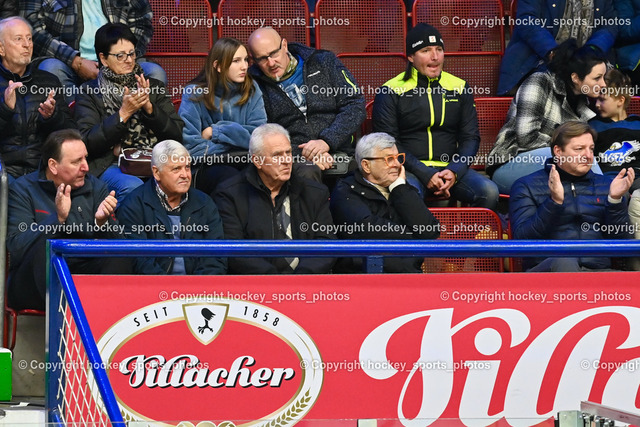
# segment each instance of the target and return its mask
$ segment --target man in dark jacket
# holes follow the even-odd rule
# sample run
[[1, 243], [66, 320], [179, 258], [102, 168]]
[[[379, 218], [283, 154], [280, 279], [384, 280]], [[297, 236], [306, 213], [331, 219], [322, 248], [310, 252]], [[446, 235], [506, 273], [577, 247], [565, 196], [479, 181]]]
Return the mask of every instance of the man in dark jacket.
[[499, 189], [491, 180], [469, 168], [478, 150], [480, 138], [476, 110], [471, 87], [463, 80], [443, 71], [444, 55], [444, 43], [439, 32], [432, 26], [420, 23], [407, 34], [406, 47], [409, 61], [407, 70], [384, 84], [380, 93], [376, 95], [372, 116], [374, 132], [386, 132], [398, 141], [399, 148], [407, 153], [407, 171], [416, 176], [424, 187], [436, 196], [452, 197], [473, 206], [495, 209], [498, 203]]
[[306, 160], [314, 163], [322, 170], [330, 169], [336, 159], [331, 155], [337, 152], [353, 153], [353, 136], [366, 117], [364, 97], [351, 74], [332, 52], [313, 49], [298, 43], [289, 43], [270, 27], [264, 27], [254, 31], [247, 42], [255, 64], [248, 70], [259, 84], [263, 94], [265, 108], [269, 123], [277, 123], [286, 128], [291, 136], [294, 155], [302, 155]]
[[[87, 152], [78, 130], [68, 129], [51, 133], [42, 147], [43, 156], [40, 170], [18, 178], [11, 184], [9, 198], [7, 248], [10, 256], [9, 297], [10, 306], [16, 309], [29, 308], [44, 309], [46, 290], [46, 240], [51, 239], [71, 239], [114, 238], [121, 233], [121, 227], [112, 215], [117, 203], [113, 190], [110, 194], [105, 184], [88, 174]], [[128, 262], [111, 258], [73, 258], [68, 260], [72, 273], [129, 273]]]
[[2, 132], [0, 139], [0, 154], [12, 179], [36, 170], [40, 161], [42, 144], [50, 133], [56, 130], [76, 127], [71, 117], [70, 112], [64, 100], [60, 83], [56, 77], [50, 73], [33, 68], [30, 63], [33, 50], [31, 26], [22, 18], [12, 17], [0, 21], [0, 55], [2, 59], [0, 66], [0, 128]]
[[[337, 184], [331, 196], [331, 209], [338, 231], [338, 237], [348, 239], [436, 239], [439, 235], [439, 224], [427, 207], [415, 188], [407, 184], [404, 166], [405, 154], [399, 153], [393, 137], [384, 133], [372, 133], [361, 138], [357, 145], [355, 154], [359, 169], [355, 171], [353, 175], [343, 179]], [[384, 272], [421, 273], [422, 258], [411, 258], [389, 257], [384, 259]], [[338, 265], [347, 272], [362, 271], [361, 258], [339, 260]]]
[[[248, 149], [253, 162], [242, 173], [226, 181], [215, 197], [223, 222], [225, 239], [306, 240], [335, 239], [333, 223], [329, 209], [329, 191], [324, 185], [292, 174], [292, 149], [288, 132], [281, 125], [268, 123], [260, 126], [253, 131]], [[229, 258], [229, 271], [238, 274], [314, 274], [329, 273], [334, 263], [334, 259], [301, 257], [270, 258]]]
[[[633, 168], [624, 169], [613, 179], [592, 172], [594, 142], [597, 133], [584, 122], [570, 121], [558, 127], [552, 137], [551, 148], [554, 158], [549, 159], [544, 169], [519, 179], [512, 186], [510, 202], [510, 215], [515, 239], [594, 240], [612, 238], [630, 238], [634, 231], [629, 222], [625, 197], [634, 179], [635, 174]], [[527, 260], [524, 267], [535, 265], [530, 271], [575, 271], [610, 268], [611, 264], [608, 258], [583, 257], [579, 258], [554, 258]]]
[[[125, 226], [125, 238], [136, 240], [163, 240], [214, 240], [223, 238], [222, 224], [217, 208], [209, 196], [195, 188], [191, 188], [191, 173], [189, 153], [181, 143], [171, 140], [165, 140], [154, 146], [152, 154], [152, 164], [153, 178], [129, 194], [117, 211], [118, 220]], [[211, 275], [224, 274], [226, 270], [226, 260], [222, 258], [206, 257], [147, 258], [142, 257], [134, 259], [134, 272], [138, 274], [188, 274]]]

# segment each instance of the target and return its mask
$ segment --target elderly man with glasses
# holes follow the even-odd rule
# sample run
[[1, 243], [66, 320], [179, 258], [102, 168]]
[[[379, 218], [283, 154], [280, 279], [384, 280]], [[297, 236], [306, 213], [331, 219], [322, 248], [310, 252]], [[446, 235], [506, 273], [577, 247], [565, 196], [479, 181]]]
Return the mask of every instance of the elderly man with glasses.
[[366, 117], [364, 97], [353, 76], [334, 54], [328, 51], [314, 49], [298, 43], [289, 43], [272, 28], [266, 27], [257, 30], [249, 37], [248, 46], [254, 62], [249, 71], [258, 83], [263, 93], [265, 108], [269, 122], [281, 124], [290, 133], [294, 157], [302, 156], [312, 168], [299, 168], [303, 161], [296, 162], [297, 169], [303, 169], [306, 176], [317, 180], [321, 179], [320, 171], [329, 169], [337, 162], [344, 162], [344, 156], [333, 156], [340, 152], [353, 154], [353, 136]]
[[[407, 183], [404, 165], [405, 153], [399, 153], [394, 138], [386, 133], [372, 133], [361, 138], [356, 147], [355, 154], [359, 169], [339, 182], [332, 193], [330, 206], [339, 237], [345, 239], [390, 239], [394, 240], [415, 239], [436, 239], [439, 235], [440, 231], [438, 222], [428, 209], [416, 189]], [[422, 258], [398, 258], [393, 257], [384, 259], [384, 272], [421, 273]], [[342, 259], [336, 267], [335, 271], [348, 272], [362, 271], [361, 259]]]

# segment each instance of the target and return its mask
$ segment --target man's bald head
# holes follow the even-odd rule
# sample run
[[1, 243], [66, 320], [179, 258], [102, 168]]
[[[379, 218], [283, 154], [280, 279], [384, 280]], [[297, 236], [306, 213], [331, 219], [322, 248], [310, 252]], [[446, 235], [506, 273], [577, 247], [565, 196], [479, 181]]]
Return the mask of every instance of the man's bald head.
[[248, 40], [248, 46], [255, 63], [266, 76], [275, 80], [279, 80], [283, 75], [288, 66], [290, 61], [287, 41], [280, 36], [276, 30], [270, 27], [263, 27], [254, 31], [250, 36]]

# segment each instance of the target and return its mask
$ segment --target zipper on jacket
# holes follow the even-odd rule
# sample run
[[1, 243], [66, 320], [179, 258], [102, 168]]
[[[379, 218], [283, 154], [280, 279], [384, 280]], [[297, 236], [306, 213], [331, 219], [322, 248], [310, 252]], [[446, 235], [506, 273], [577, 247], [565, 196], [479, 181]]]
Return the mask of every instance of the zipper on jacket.
[[434, 113], [432, 93], [431, 86], [431, 82], [429, 82], [427, 94], [428, 94], [429, 107], [431, 112], [430, 124], [427, 128], [428, 140], [428, 160], [433, 160], [433, 139], [431, 131], [431, 127], [435, 124], [435, 117]]
[[573, 182], [571, 182], [571, 187], [572, 193], [574, 198], [577, 197], [576, 190], [575, 186]]

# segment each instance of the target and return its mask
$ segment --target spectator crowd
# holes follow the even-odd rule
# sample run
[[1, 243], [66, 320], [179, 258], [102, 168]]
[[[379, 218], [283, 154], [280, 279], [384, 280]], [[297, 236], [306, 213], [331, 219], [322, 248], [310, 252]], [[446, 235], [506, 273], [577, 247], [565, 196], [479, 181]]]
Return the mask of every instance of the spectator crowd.
[[[185, 87], [177, 109], [167, 91], [167, 72], [143, 56], [153, 36], [152, 9], [148, 1], [80, 0], [52, 8], [46, 0], [2, 1], [0, 30], [0, 154], [10, 180], [7, 250], [9, 254], [9, 302], [12, 307], [44, 309], [46, 293], [46, 239], [212, 240], [229, 239], [297, 240], [369, 239], [410, 240], [438, 239], [441, 229], [429, 207], [443, 201], [496, 211], [511, 228], [515, 239], [630, 239], [640, 227], [640, 118], [627, 111], [640, 79], [640, 2], [628, 0], [519, 0], [517, 17], [549, 20], [550, 26], [515, 25], [502, 62], [497, 92], [514, 98], [488, 158], [486, 172], [472, 168], [481, 141], [472, 84], [447, 71], [447, 41], [431, 23], [419, 23], [406, 32], [406, 69], [377, 88], [371, 116], [373, 133], [363, 134], [361, 126], [367, 117], [364, 95], [353, 74], [334, 53], [285, 39], [277, 28], [259, 27], [245, 40], [221, 37], [212, 46], [201, 71]], [[301, 257], [229, 258], [155, 257], [151, 255], [134, 259], [70, 260], [71, 272], [122, 274], [303, 274], [362, 272], [362, 259]], [[526, 259], [523, 267], [529, 271], [591, 271], [617, 268], [609, 257]], [[385, 273], [421, 273], [422, 259], [390, 257], [383, 260]], [[607, 19], [621, 17], [619, 26]], [[511, 195], [506, 205], [499, 195]]]

